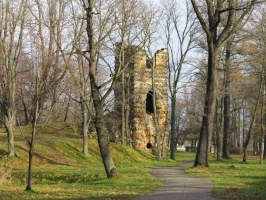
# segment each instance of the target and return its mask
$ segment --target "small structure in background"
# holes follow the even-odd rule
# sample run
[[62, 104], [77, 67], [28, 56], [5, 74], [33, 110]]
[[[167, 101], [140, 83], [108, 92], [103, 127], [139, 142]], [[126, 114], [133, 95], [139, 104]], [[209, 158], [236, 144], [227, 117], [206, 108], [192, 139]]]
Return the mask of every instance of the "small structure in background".
[[[128, 128], [130, 131], [126, 136], [130, 141], [131, 145], [135, 148], [149, 152], [155, 155], [158, 155], [157, 145], [160, 145], [162, 158], [167, 156], [169, 139], [168, 122], [168, 93], [167, 95], [168, 87], [168, 71], [167, 66], [168, 54], [166, 49], [158, 50], [155, 54], [153, 59], [149, 59], [145, 50], [141, 49], [137, 46], [123, 45], [123, 51], [121, 51], [122, 44], [118, 42], [116, 52], [116, 71], [120, 66], [125, 67], [124, 75], [119, 77], [114, 90], [115, 100], [115, 111], [117, 119], [121, 119], [121, 102], [123, 102], [122, 96], [122, 91], [124, 87], [124, 97], [126, 104], [124, 107], [126, 112], [125, 116], [128, 116]], [[157, 144], [156, 137], [156, 131], [154, 115], [155, 109], [157, 117], [160, 139], [160, 144]], [[154, 77], [155, 91], [153, 91], [152, 82], [153, 67], [154, 65]], [[153, 102], [153, 98], [154, 92], [156, 99], [156, 110], [154, 107]], [[124, 84], [121, 83], [123, 79]]]

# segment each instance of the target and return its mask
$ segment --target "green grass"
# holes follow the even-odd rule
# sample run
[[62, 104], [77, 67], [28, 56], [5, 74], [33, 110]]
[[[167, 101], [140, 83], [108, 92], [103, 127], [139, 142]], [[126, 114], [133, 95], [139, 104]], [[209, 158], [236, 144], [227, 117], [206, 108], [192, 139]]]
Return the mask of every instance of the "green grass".
[[107, 180], [101, 159], [96, 139], [91, 138], [89, 141], [89, 156], [85, 158], [82, 152], [82, 137], [75, 126], [71, 126], [61, 123], [53, 123], [45, 127], [36, 137], [35, 150], [35, 154], [33, 162], [33, 191], [25, 191], [26, 186], [28, 154], [28, 146], [24, 137], [30, 137], [30, 126], [21, 127], [21, 132], [17, 129], [15, 136], [16, 153], [17, 157], [11, 158], [7, 158], [7, 144], [6, 135], [3, 130], [0, 130], [0, 199], [110, 199], [131, 199], [137, 196], [151, 192], [163, 183], [148, 173], [152, 167], [161, 166], [179, 165], [182, 161], [193, 161], [195, 153], [183, 152], [177, 152], [178, 161], [174, 161], [169, 159], [165, 159], [161, 162], [157, 161], [156, 157], [142, 151], [136, 150], [119, 144], [111, 143], [110, 146], [113, 158], [119, 174], [119, 176]]
[[[195, 157], [195, 153], [187, 152], [176, 152], [177, 162], [166, 158], [161, 162], [157, 161], [156, 157], [142, 151], [137, 150], [115, 143], [110, 143], [113, 158], [119, 174], [119, 176], [107, 180], [101, 159], [96, 139], [92, 137], [89, 141], [89, 156], [85, 158], [82, 152], [82, 138], [76, 125], [69, 125], [62, 123], [53, 123], [45, 127], [36, 137], [35, 154], [33, 162], [33, 191], [25, 191], [26, 186], [28, 154], [28, 146], [24, 137], [30, 137], [30, 126], [22, 127], [21, 133], [18, 128], [15, 137], [16, 151], [17, 157], [11, 158], [7, 158], [7, 140], [6, 134], [3, 129], [0, 129], [0, 199], [100, 199], [107, 199], [111, 200], [120, 199], [132, 199], [137, 196], [150, 193], [163, 183], [148, 173], [152, 167], [177, 165], [183, 162], [193, 162]], [[259, 157], [255, 156], [249, 156], [246, 164], [242, 163], [242, 156], [233, 155], [231, 160], [216, 161], [215, 159], [211, 159], [209, 168], [190, 168], [186, 170], [190, 174], [207, 178], [215, 183], [214, 195], [222, 199], [247, 199], [251, 200], [260, 199], [265, 199], [266, 193], [266, 163], [259, 164]]]
[[196, 167], [198, 168], [190, 168], [185, 171], [191, 174], [207, 178], [213, 181], [215, 185], [214, 194], [218, 197], [222, 199], [248, 199], [250, 200], [265, 199], [266, 195], [266, 189], [265, 191], [266, 183], [266, 163], [259, 164], [259, 156], [248, 156], [248, 163], [242, 163], [242, 155], [232, 155], [232, 159], [228, 160], [218, 161], [212, 160], [210, 163], [210, 168]]

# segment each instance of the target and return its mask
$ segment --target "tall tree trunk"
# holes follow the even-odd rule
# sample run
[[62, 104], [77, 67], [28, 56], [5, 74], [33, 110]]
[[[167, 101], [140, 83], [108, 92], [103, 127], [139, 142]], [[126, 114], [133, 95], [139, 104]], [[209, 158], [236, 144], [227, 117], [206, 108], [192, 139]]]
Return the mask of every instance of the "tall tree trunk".
[[264, 135], [264, 139], [262, 140], [264, 140], [264, 144], [263, 151], [264, 152], [263, 154], [263, 158], [265, 161], [266, 157], [266, 141], [265, 143], [266, 139], [266, 135]]
[[250, 139], [253, 133], [253, 124], [254, 124], [257, 111], [259, 102], [261, 97], [262, 89], [264, 81], [264, 74], [265, 72], [264, 67], [261, 74], [261, 77], [259, 91], [256, 101], [255, 107], [252, 115], [250, 124], [247, 136], [244, 143], [244, 149], [243, 162], [247, 162], [247, 154], [248, 152], [247, 153], [248, 146], [250, 142]]
[[[217, 136], [216, 140], [217, 150], [217, 161], [222, 160], [222, 135], [223, 119], [224, 119], [223, 116], [220, 117], [220, 120], [217, 113], [218, 113], [219, 105], [218, 107], [219, 103], [217, 98], [216, 103], [216, 110], [217, 108], [216, 115], [216, 132]], [[223, 109], [223, 98], [222, 96], [221, 103], [221, 112]], [[222, 115], [222, 111], [221, 114]]]
[[260, 153], [260, 164], [262, 164], [264, 155], [264, 146], [265, 140], [264, 142], [265, 136], [265, 123], [264, 125], [265, 121], [265, 96], [266, 92], [265, 83], [265, 79], [264, 77], [263, 88], [262, 102], [261, 113], [261, 136]]
[[[4, 121], [7, 133], [8, 139], [8, 145], [9, 157], [15, 156], [14, 136], [14, 132], [16, 119], [16, 107], [15, 103], [16, 95], [17, 67], [22, 47], [23, 35], [24, 31], [25, 13], [28, 8], [26, 5], [28, 1], [22, 1], [15, 3], [11, 1], [1, 1], [1, 31], [0, 43], [1, 55], [1, 81], [6, 84], [1, 84], [0, 93], [1, 96], [0, 101], [0, 105], [2, 110], [4, 114]], [[17, 9], [12, 9], [15, 4]]]
[[218, 49], [215, 48], [213, 43], [211, 42], [209, 43], [208, 44], [208, 69], [206, 93], [205, 99], [204, 112], [202, 121], [202, 125], [200, 133], [199, 144], [196, 155], [194, 166], [204, 166], [209, 167], [209, 158], [211, 142], [212, 135], [213, 129], [213, 122], [215, 110], [215, 104], [217, 85], [217, 67]]
[[173, 95], [172, 94], [171, 105], [171, 123], [170, 121], [171, 127], [171, 135], [170, 142], [171, 140], [170, 147], [170, 158], [174, 160], [175, 159], [176, 143], [177, 138], [176, 137], [176, 130], [175, 125], [176, 119], [175, 121], [176, 117], [176, 96], [175, 91]]
[[88, 6], [84, 2], [84, 7], [86, 11], [86, 15], [87, 27], [86, 29], [88, 38], [88, 51], [90, 59], [89, 60], [89, 73], [91, 89], [91, 95], [95, 111], [94, 123], [96, 130], [98, 138], [98, 142], [101, 154], [102, 159], [106, 173], [107, 177], [109, 178], [117, 175], [117, 171], [113, 162], [109, 145], [108, 135], [105, 122], [104, 123], [103, 101], [106, 99], [101, 99], [100, 91], [100, 87], [97, 86], [96, 76], [97, 76], [97, 63], [96, 47], [94, 41], [93, 17], [94, 14], [93, 9], [93, 0], [87, 0]]
[[226, 159], [230, 159], [230, 96], [229, 94], [225, 94], [224, 101], [224, 129], [223, 146], [223, 150], [222, 157]]
[[[205, 103], [199, 142], [199, 147], [196, 156], [194, 166], [202, 165], [203, 166], [209, 166], [209, 155], [213, 124], [213, 118], [215, 110], [215, 103], [217, 83], [218, 50], [229, 40], [239, 27], [245, 19], [246, 15], [250, 14], [253, 7], [257, 2], [256, 0], [252, 0], [249, 4], [245, 4], [245, 6], [241, 11], [240, 15], [236, 15], [237, 9], [228, 9], [228, 5], [223, 1], [204, 1], [206, 6], [207, 7], [202, 8], [202, 4], [198, 3], [194, 0], [190, 0], [199, 21], [202, 27], [206, 34], [208, 47], [208, 66], [207, 81]], [[224, 10], [223, 15], [225, 18], [221, 19], [221, 10]], [[225, 22], [219, 28], [218, 32], [218, 27], [222, 21]], [[234, 3], [230, 1], [229, 6]]]
[[152, 95], [153, 99], [153, 105], [154, 111], [153, 115], [155, 126], [156, 131], [156, 135], [157, 151], [158, 155], [157, 157], [160, 162], [162, 158], [161, 149], [160, 132], [160, 130], [159, 129], [157, 113], [156, 100], [155, 82], [155, 75], [154, 77], [155, 71], [154, 73], [155, 69], [156, 61], [156, 56], [154, 56], [154, 59], [152, 65], [152, 83], [153, 97]]
[[[264, 141], [265, 143], [264, 138], [263, 136], [261, 139], [262, 140], [260, 146], [260, 164], [264, 163], [263, 162], [264, 152]], [[263, 132], [264, 134], [264, 131]]]
[[[125, 145], [125, 122], [126, 124], [125, 115], [126, 102], [125, 95], [125, 75], [124, 70], [121, 75], [122, 77], [122, 97], [121, 114], [122, 127], [121, 130], [121, 144]], [[124, 55], [123, 50], [124, 48], [122, 47], [122, 63], [124, 63]], [[123, 46], [125, 45], [121, 45]]]
[[[16, 66], [14, 66], [11, 60], [7, 61], [6, 60], [6, 65], [9, 68], [7, 74], [8, 72], [8, 87], [7, 91], [8, 91], [5, 98], [7, 99], [1, 104], [3, 104], [5, 116], [5, 123], [6, 129], [8, 136], [8, 149], [9, 153], [8, 157], [12, 157], [15, 156], [14, 136], [14, 132], [16, 119], [16, 107], [15, 103], [16, 85], [16, 76], [15, 74]], [[12, 58], [7, 58], [10, 59]]]
[[[26, 189], [27, 191], [32, 190], [32, 176], [33, 162], [34, 146], [34, 142], [36, 131], [36, 127], [38, 118], [39, 104], [39, 93], [38, 84], [40, 84], [36, 81], [36, 93], [34, 101], [34, 110], [33, 119], [31, 123], [32, 123], [31, 138], [30, 140], [26, 139], [29, 145], [28, 158], [29, 158], [28, 163], [28, 171], [27, 184]], [[35, 79], [37, 80], [39, 79]]]
[[4, 125], [4, 114], [2, 110], [0, 108], [0, 119], [1, 119], [0, 123], [0, 127], [2, 128], [6, 127]]
[[24, 117], [25, 123], [23, 124], [27, 125], [29, 122], [29, 118], [28, 113], [29, 113], [27, 105], [24, 98], [24, 94], [21, 88], [20, 92], [20, 96], [22, 103], [23, 107]]
[[129, 121], [130, 107], [127, 101], [126, 105], [125, 116], [125, 122], [126, 138], [126, 142], [127, 146], [131, 146], [131, 140], [129, 128]]
[[28, 191], [32, 190], [32, 177], [33, 161], [33, 155], [34, 139], [34, 130], [32, 130], [32, 137], [30, 141], [28, 141], [29, 146], [28, 157], [29, 161], [28, 159], [28, 172], [27, 183], [26, 190]]
[[242, 133], [243, 147], [244, 150], [245, 142], [245, 113], [244, 102], [243, 104], [243, 108], [242, 111], [243, 109], [242, 114], [243, 122]]
[[83, 154], [86, 156], [88, 156], [88, 125], [89, 127], [88, 122], [89, 122], [88, 119], [88, 113], [87, 108], [84, 101], [82, 100], [81, 104], [82, 114], [82, 127], [83, 143]]
[[66, 123], [68, 118], [68, 114], [70, 106], [70, 97], [66, 98], [68, 97], [65, 97], [65, 101], [67, 101], [66, 108], [65, 107], [64, 121]]
[[229, 67], [230, 67], [231, 48], [233, 40], [234, 39], [230, 39], [227, 43], [225, 49], [225, 62], [224, 71], [225, 69], [224, 76], [224, 85], [225, 89], [224, 104], [224, 129], [223, 146], [223, 150], [222, 157], [226, 159], [230, 159], [230, 96], [229, 91], [230, 75], [230, 71]]
[[112, 158], [111, 153], [109, 146], [108, 134], [107, 133], [106, 126], [104, 122], [104, 116], [102, 104], [97, 100], [96, 99], [96, 98], [99, 94], [97, 90], [92, 92], [94, 106], [96, 114], [95, 119], [94, 117], [94, 122], [98, 138], [98, 142], [102, 159], [106, 173], [107, 177], [109, 178], [117, 175], [117, 172]]
[[15, 120], [12, 118], [14, 117], [10, 118], [9, 118], [5, 116], [5, 125], [7, 133], [8, 139], [8, 157], [12, 157], [15, 156], [15, 149], [14, 138], [14, 134]]

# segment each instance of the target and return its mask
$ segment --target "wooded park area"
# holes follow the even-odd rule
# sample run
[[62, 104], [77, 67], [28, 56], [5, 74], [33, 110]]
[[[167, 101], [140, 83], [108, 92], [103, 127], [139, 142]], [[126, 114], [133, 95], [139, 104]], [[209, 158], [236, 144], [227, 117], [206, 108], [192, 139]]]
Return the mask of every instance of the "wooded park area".
[[[90, 134], [96, 134], [106, 176], [110, 178], [118, 174], [113, 161], [109, 145], [111, 136], [115, 136], [115, 142], [134, 147], [133, 134], [134, 129], [130, 125], [129, 102], [134, 100], [136, 94], [130, 96], [126, 82], [133, 78], [126, 71], [136, 64], [135, 57], [141, 50], [145, 50], [147, 58], [145, 64], [153, 75], [147, 95], [151, 97], [152, 112], [148, 113], [154, 121], [155, 130], [154, 139], [158, 144], [155, 150], [158, 160], [162, 160], [162, 127], [158, 118], [161, 107], [156, 104], [160, 99], [162, 94], [154, 76], [156, 69], [156, 57], [152, 54], [160, 49], [167, 53], [167, 68], [168, 119], [169, 139], [170, 159], [176, 159], [176, 147], [188, 141], [197, 149], [194, 166], [209, 167], [210, 147], [214, 147], [217, 160], [230, 159], [230, 152], [243, 154], [243, 162], [247, 162], [249, 152], [260, 156], [260, 163], [266, 158], [265, 138], [266, 108], [266, 6], [264, 1], [250, 0], [167, 0], [161, 1], [123, 0], [0, 0], [0, 115], [0, 124], [7, 132], [8, 157], [15, 157], [16, 151], [14, 131], [25, 125], [32, 125], [30, 137], [24, 137], [29, 147], [29, 158], [27, 190], [31, 190], [32, 162], [34, 151], [34, 142], [38, 134], [47, 123], [62, 122], [79, 125], [83, 139], [82, 151], [85, 156], [89, 155], [88, 147]], [[121, 88], [120, 101], [115, 103], [114, 92], [116, 88]], [[126, 49], [132, 45], [136, 50], [128, 56]], [[119, 105], [120, 117], [115, 114]], [[152, 148], [149, 141], [146, 147]], [[116, 48], [119, 43], [121, 48]]]

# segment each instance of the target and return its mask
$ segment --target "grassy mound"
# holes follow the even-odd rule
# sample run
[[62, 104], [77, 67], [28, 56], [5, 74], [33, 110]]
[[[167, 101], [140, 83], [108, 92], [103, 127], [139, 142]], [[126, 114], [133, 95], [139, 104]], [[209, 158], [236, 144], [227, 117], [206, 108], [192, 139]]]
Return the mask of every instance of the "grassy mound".
[[[25, 139], [30, 137], [30, 126], [26, 126], [16, 130], [15, 138], [16, 152], [17, 157], [7, 158], [7, 144], [6, 133], [0, 129], [0, 199], [131, 199], [138, 195], [150, 192], [163, 183], [156, 179], [148, 173], [150, 167], [168, 165], [175, 165], [179, 162], [167, 159], [161, 162], [157, 161], [156, 157], [145, 152], [133, 149], [129, 147], [114, 143], [110, 144], [113, 158], [119, 174], [118, 176], [107, 180], [101, 159], [97, 142], [95, 138], [89, 139], [89, 156], [85, 158], [82, 152], [82, 138], [76, 126], [62, 123], [53, 123], [48, 125], [36, 136], [33, 165], [33, 186], [34, 192], [25, 192], [26, 184], [28, 161], [28, 145]], [[184, 152], [179, 154], [181, 160], [193, 160], [194, 154]]]

